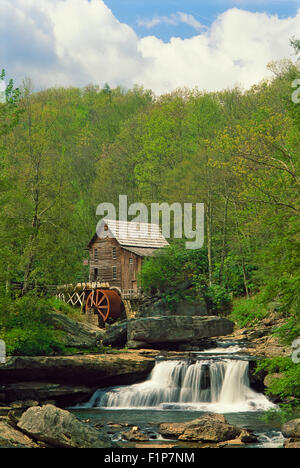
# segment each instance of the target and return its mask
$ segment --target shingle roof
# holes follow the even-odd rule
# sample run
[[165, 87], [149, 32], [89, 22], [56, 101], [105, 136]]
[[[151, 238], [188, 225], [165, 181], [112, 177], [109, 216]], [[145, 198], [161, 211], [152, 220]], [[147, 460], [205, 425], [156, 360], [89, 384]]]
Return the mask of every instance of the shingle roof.
[[[103, 219], [98, 227], [96, 236], [102, 238], [110, 236], [116, 239], [121, 246], [148, 248], [157, 249], [169, 245], [161, 231], [159, 225], [155, 224], [138, 222], [132, 222], [115, 220]], [[103, 229], [107, 224], [108, 232]], [[95, 241], [95, 235], [94, 237], [89, 245]]]
[[157, 248], [150, 248], [132, 247], [123, 247], [124, 249], [137, 255], [143, 257], [153, 256], [157, 251]]

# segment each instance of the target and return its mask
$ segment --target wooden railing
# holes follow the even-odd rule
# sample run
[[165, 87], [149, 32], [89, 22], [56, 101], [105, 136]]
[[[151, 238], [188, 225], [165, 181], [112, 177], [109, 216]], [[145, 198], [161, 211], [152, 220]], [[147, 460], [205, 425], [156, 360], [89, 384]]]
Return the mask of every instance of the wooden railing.
[[122, 290], [121, 293], [122, 299], [136, 299], [141, 297], [141, 289], [129, 289], [127, 290]]

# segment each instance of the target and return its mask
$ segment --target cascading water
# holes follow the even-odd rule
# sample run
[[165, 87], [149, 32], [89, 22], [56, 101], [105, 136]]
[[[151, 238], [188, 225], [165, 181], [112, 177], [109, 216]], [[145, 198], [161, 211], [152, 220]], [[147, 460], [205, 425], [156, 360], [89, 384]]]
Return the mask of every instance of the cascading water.
[[212, 358], [202, 359], [192, 363], [184, 360], [166, 360], [157, 362], [147, 381], [139, 384], [109, 388], [96, 391], [85, 407], [90, 408], [97, 407], [113, 409], [119, 409], [123, 408], [132, 409], [150, 408], [155, 409], [189, 409], [203, 411], [221, 412], [221, 413], [265, 410], [274, 406], [265, 396], [256, 392], [250, 388], [248, 373], [249, 364], [247, 360], [224, 358], [220, 359]]

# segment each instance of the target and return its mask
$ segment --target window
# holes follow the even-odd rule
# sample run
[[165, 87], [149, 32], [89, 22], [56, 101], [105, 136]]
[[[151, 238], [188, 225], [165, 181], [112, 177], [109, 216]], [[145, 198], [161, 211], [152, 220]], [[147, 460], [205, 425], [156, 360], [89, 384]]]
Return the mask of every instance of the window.
[[98, 250], [96, 247], [94, 250], [94, 259], [95, 261], [98, 260]]
[[117, 258], [117, 251], [116, 247], [113, 247], [112, 250], [112, 258], [115, 259]]
[[117, 268], [118, 267], [114, 266], [112, 268], [112, 279], [115, 280], [117, 279]]
[[133, 259], [131, 256], [129, 259], [129, 264], [132, 265], [133, 265]]

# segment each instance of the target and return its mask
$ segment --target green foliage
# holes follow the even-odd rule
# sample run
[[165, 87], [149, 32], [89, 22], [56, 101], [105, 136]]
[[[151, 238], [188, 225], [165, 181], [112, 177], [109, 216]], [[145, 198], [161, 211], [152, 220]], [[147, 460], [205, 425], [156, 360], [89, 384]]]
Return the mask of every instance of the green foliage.
[[[228, 311], [231, 306], [231, 298], [228, 292], [222, 286], [215, 284], [209, 287], [207, 276], [207, 254], [206, 249], [192, 250], [187, 250], [182, 242], [173, 242], [169, 247], [165, 248], [159, 252], [155, 256], [148, 259], [143, 263], [140, 279], [142, 287], [149, 293], [154, 290], [158, 290], [162, 293], [162, 297], [171, 309], [175, 308], [180, 300], [185, 300], [191, 302], [197, 302], [198, 298], [205, 299], [208, 309], [216, 313]], [[187, 290], [184, 285], [188, 286]]]
[[279, 404], [278, 408], [272, 408], [265, 411], [261, 417], [261, 420], [268, 423], [277, 424], [279, 429], [284, 423], [293, 419], [297, 419], [300, 414], [299, 410], [294, 405], [287, 403], [283, 404]]
[[281, 400], [288, 399], [288, 403], [292, 406], [298, 406], [300, 402], [300, 366], [292, 361], [291, 357], [276, 357], [278, 358], [267, 359], [260, 361], [257, 367], [256, 372], [263, 370], [268, 372], [269, 374], [276, 373], [283, 374], [278, 378], [274, 378], [267, 390], [267, 394], [279, 396]]
[[249, 326], [254, 326], [259, 323], [260, 320], [268, 316], [268, 312], [266, 307], [262, 301], [261, 296], [257, 296], [248, 299], [244, 298], [236, 299], [233, 304], [233, 310], [230, 316], [230, 318], [238, 324], [241, 328]]
[[48, 300], [48, 304], [49, 304], [52, 310], [59, 312], [74, 320], [81, 322], [85, 322], [86, 319], [84, 314], [83, 314], [79, 308], [75, 308], [71, 306], [63, 301], [53, 298], [49, 298]]
[[221, 286], [217, 284], [213, 284], [206, 289], [204, 297], [208, 306], [208, 309], [217, 314], [220, 313], [224, 314], [230, 311], [232, 306], [232, 302], [231, 297], [227, 290]]
[[54, 330], [49, 321], [48, 315], [52, 310], [51, 304], [46, 299], [42, 299], [33, 295], [29, 295], [14, 301], [9, 301], [2, 297], [0, 312], [0, 336], [6, 343], [7, 353], [11, 355], [47, 355], [60, 352], [63, 352], [64, 348], [60, 341], [61, 332]]
[[294, 340], [300, 337], [300, 322], [299, 313], [298, 316], [293, 316], [289, 318], [288, 319], [285, 323], [274, 331], [273, 330], [273, 335], [279, 338], [279, 339], [282, 343], [290, 345]]
[[207, 259], [204, 251], [200, 249], [196, 251], [186, 250], [183, 243], [175, 242], [169, 246], [161, 250], [153, 257], [148, 258], [143, 264], [140, 280], [143, 288], [144, 289], [149, 292], [153, 289], [158, 289], [163, 292], [168, 289], [181, 287], [184, 282], [193, 279], [194, 275], [204, 275], [207, 270]]
[[[300, 302], [299, 183], [300, 107], [291, 101], [291, 83], [300, 73], [291, 61], [270, 64], [275, 78], [260, 83], [245, 92], [237, 88], [212, 93], [183, 89], [154, 99], [151, 91], [136, 87], [128, 90], [90, 85], [83, 88], [54, 88], [35, 93], [29, 80], [21, 90], [16, 90], [11, 80], [6, 91], [7, 102], [0, 106], [0, 286], [4, 285], [9, 292], [14, 281], [23, 282], [25, 294], [29, 284], [61, 284], [88, 280], [88, 269], [82, 262], [87, 257], [86, 246], [95, 231], [96, 222], [95, 209], [100, 202], [118, 203], [119, 193], [127, 194], [129, 203], [140, 201], [148, 206], [152, 202], [205, 203], [205, 245], [201, 250], [189, 251], [176, 242], [156, 257], [145, 262], [141, 276], [142, 287], [148, 291], [159, 288], [167, 303], [174, 307], [182, 299], [194, 301], [204, 297], [209, 308], [221, 313], [227, 313], [230, 306], [230, 297], [252, 296], [259, 291], [264, 292], [260, 299], [241, 299], [235, 302], [232, 318], [241, 326], [254, 325], [267, 314], [263, 303], [276, 299], [282, 303], [281, 312], [289, 322], [278, 334], [291, 339], [298, 334]], [[15, 303], [1, 304], [1, 333], [13, 333], [10, 342], [22, 343], [16, 350], [25, 345], [24, 331], [28, 330], [28, 343], [38, 340]], [[50, 333], [42, 313], [36, 318], [45, 341], [38, 348], [49, 349]], [[67, 314], [73, 313], [62, 305], [51, 303], [53, 307]], [[24, 302], [24, 308], [34, 320], [32, 307]], [[295, 38], [291, 43], [297, 53], [300, 41]], [[2, 317], [9, 310], [15, 310], [10, 319]], [[185, 292], [180, 288], [186, 282], [192, 286]]]

